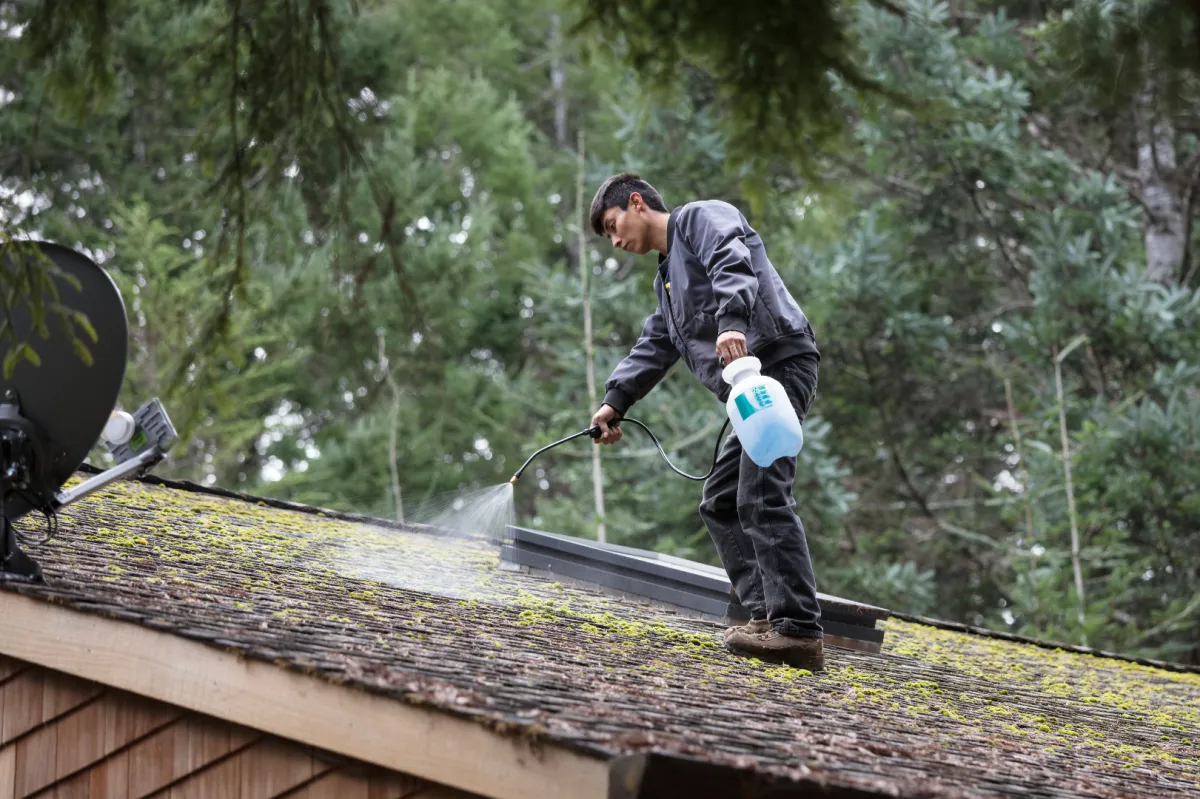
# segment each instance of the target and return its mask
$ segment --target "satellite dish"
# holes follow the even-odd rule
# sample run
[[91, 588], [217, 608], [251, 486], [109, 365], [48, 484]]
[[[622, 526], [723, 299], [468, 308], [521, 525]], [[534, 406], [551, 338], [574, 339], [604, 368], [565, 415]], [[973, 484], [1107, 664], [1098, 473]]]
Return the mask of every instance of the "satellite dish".
[[[0, 353], [6, 353], [15, 342], [27, 341], [36, 354], [36, 363], [23, 358], [8, 377], [0, 370], [0, 545], [0, 578], [42, 579], [40, 567], [20, 549], [12, 522], [33, 511], [43, 512], [52, 526], [55, 511], [118, 479], [129, 476], [162, 460], [176, 433], [157, 399], [149, 401], [132, 416], [115, 408], [125, 372], [128, 341], [128, 325], [123, 298], [109, 275], [92, 260], [70, 248], [46, 242], [16, 241], [7, 243], [0, 261], [0, 284], [13, 282], [21, 270], [37, 269], [50, 276], [57, 298], [44, 291], [44, 329], [36, 330], [30, 309], [36, 297], [18, 297], [10, 314], [0, 307], [0, 329], [9, 333], [0, 339]], [[65, 493], [59, 492], [106, 430], [109, 447], [119, 464]], [[85, 315], [88, 325], [63, 322], [54, 306]], [[86, 347], [88, 358], [78, 353], [78, 343]], [[85, 330], [90, 324], [95, 340]]]

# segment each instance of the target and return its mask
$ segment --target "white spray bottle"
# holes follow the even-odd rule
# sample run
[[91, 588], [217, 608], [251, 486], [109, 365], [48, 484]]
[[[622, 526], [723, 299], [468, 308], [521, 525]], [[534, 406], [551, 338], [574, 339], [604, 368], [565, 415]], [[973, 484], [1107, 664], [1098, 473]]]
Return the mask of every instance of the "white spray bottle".
[[725, 405], [735, 432], [744, 450], [758, 466], [765, 467], [782, 457], [796, 457], [803, 445], [803, 434], [801, 424], [783, 386], [771, 377], [760, 375], [761, 361], [753, 356], [745, 356], [737, 359], [723, 369], [722, 378], [733, 387]]

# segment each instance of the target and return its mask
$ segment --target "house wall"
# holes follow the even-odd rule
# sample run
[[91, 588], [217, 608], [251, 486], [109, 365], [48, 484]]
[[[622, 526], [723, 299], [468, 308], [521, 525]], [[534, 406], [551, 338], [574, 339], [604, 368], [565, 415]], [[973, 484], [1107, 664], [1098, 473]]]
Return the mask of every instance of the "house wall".
[[383, 770], [253, 730], [0, 655], [0, 798], [33, 797], [44, 799], [275, 799], [469, 799], [474, 796], [397, 772]]

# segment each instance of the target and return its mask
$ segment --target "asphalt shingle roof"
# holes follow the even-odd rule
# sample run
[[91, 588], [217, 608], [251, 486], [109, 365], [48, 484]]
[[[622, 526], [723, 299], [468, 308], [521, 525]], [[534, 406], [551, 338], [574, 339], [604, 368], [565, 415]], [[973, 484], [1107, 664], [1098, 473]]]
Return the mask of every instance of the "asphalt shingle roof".
[[1200, 675], [888, 619], [882, 655], [828, 648], [828, 671], [818, 675], [731, 656], [720, 647], [719, 628], [654, 606], [499, 568], [498, 549], [486, 542], [296, 511], [158, 485], [125, 481], [62, 511], [55, 541], [32, 552], [46, 571], [48, 586], [3, 584], [3, 588], [198, 640], [330, 679], [471, 718], [497, 729], [605, 756], [649, 750], [669, 751], [747, 768], [913, 797], [1153, 797], [1200, 794]]

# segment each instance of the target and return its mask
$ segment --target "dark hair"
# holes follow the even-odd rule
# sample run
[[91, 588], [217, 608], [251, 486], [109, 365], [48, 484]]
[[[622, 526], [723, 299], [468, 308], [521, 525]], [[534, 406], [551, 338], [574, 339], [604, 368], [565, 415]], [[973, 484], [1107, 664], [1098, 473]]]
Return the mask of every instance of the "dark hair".
[[631, 194], [637, 192], [652, 210], [666, 213], [667, 209], [659, 193], [638, 175], [633, 173], [622, 173], [611, 177], [604, 181], [597, 191], [592, 202], [590, 212], [590, 221], [595, 235], [604, 236], [603, 219], [605, 213], [609, 208], [618, 207], [622, 210], [627, 210]]

